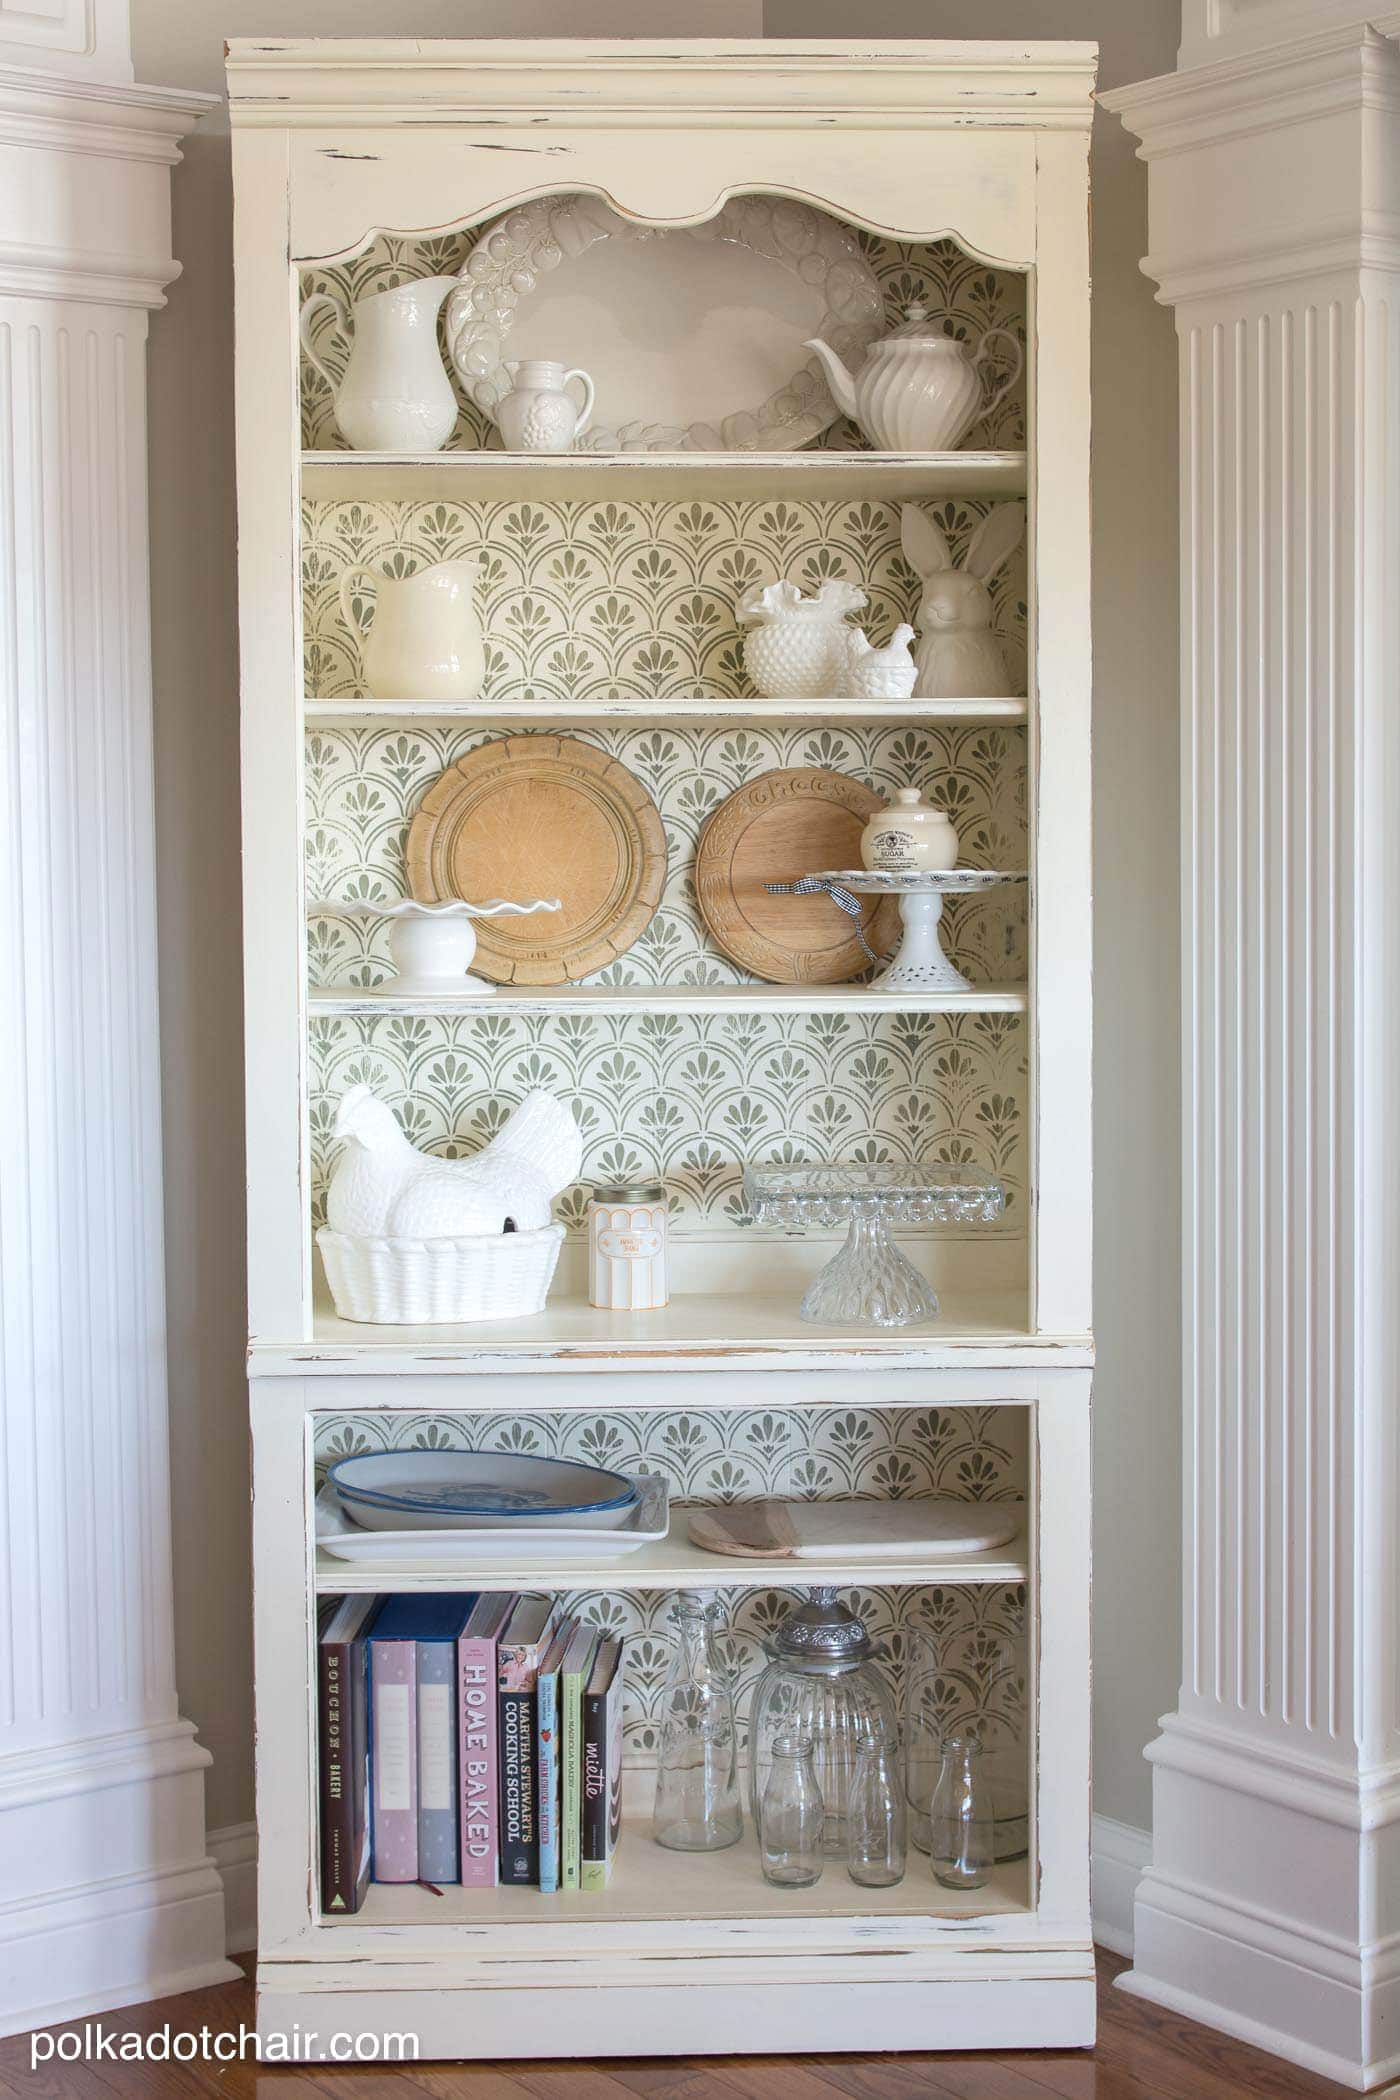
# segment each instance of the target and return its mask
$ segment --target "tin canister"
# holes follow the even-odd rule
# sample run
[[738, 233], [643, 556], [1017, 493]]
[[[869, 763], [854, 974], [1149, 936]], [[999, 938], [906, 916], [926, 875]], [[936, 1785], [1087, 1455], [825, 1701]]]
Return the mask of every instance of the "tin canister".
[[601, 1186], [594, 1190], [589, 1206], [589, 1300], [598, 1309], [637, 1311], [658, 1309], [668, 1304], [668, 1208], [663, 1185], [642, 1182]]

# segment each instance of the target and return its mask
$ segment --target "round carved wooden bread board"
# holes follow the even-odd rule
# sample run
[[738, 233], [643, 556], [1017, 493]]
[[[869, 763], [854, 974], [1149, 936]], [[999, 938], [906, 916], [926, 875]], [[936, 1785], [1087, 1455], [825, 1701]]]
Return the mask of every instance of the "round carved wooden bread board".
[[472, 968], [495, 981], [520, 985], [553, 985], [578, 980], [606, 967], [637, 940], [658, 907], [667, 874], [666, 840], [660, 813], [639, 780], [608, 753], [570, 737], [522, 734], [481, 745], [447, 769], [426, 792], [408, 832], [406, 855], [410, 891], [418, 901], [560, 898], [562, 910], [554, 915], [476, 920], [479, 944]]
[[858, 923], [877, 956], [893, 948], [900, 928], [897, 898], [864, 899], [859, 923], [844, 913], [824, 894], [801, 897], [768, 893], [766, 882], [792, 882], [804, 874], [860, 862], [860, 837], [870, 817], [885, 806], [879, 796], [848, 776], [821, 768], [787, 768], [767, 771], [730, 795], [708, 819], [698, 841], [695, 879], [699, 909], [712, 938], [728, 959], [770, 982], [823, 984], [850, 980], [870, 966], [855, 929]]

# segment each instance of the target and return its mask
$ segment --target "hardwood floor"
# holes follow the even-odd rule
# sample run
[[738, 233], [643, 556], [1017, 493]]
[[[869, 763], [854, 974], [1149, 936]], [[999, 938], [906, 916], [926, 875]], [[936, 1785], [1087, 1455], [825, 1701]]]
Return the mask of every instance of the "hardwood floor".
[[[400, 2068], [260, 2067], [250, 2063], [47, 2062], [32, 2070], [29, 2036], [0, 2040], [0, 2100], [1055, 2100], [1328, 2100], [1340, 2100], [1345, 2089], [1108, 1988], [1125, 1963], [1101, 1953], [1099, 2038], [1095, 2051], [906, 2056], [782, 2057], [405, 2066]], [[252, 1985], [245, 1982], [106, 2014], [51, 2030], [55, 2037], [101, 2023], [107, 2034], [147, 2034], [168, 2024], [177, 2032], [230, 2032], [253, 2019]]]

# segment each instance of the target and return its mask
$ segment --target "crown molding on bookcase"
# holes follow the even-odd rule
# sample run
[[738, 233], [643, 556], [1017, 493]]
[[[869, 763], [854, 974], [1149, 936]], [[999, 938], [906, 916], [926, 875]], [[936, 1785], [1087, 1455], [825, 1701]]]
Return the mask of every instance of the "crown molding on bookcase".
[[[756, 117], [794, 129], [869, 124], [872, 114], [904, 128], [1088, 129], [1096, 47], [1089, 43], [895, 42], [864, 48], [858, 72], [821, 43], [717, 39], [591, 41], [585, 53], [575, 41], [529, 40], [285, 40], [233, 39], [226, 48], [231, 110], [235, 124], [325, 128], [379, 112], [405, 124], [422, 124], [438, 108], [454, 120], [551, 108], [578, 127], [634, 123], [648, 130], [682, 121], [686, 112], [741, 124]], [[470, 67], [470, 107], [464, 109], [462, 65]]]

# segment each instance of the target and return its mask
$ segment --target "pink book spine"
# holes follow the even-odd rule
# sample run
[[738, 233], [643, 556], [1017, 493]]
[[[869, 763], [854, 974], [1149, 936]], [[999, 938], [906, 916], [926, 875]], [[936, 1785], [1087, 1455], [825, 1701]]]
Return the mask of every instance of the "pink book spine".
[[458, 1644], [460, 1823], [461, 1884], [465, 1886], [492, 1887], [499, 1881], [497, 1706], [497, 1641], [489, 1637], [462, 1637]]
[[412, 1640], [378, 1640], [372, 1642], [371, 1677], [372, 1703], [372, 1878], [377, 1882], [415, 1882], [418, 1878], [416, 1679], [416, 1642]]

